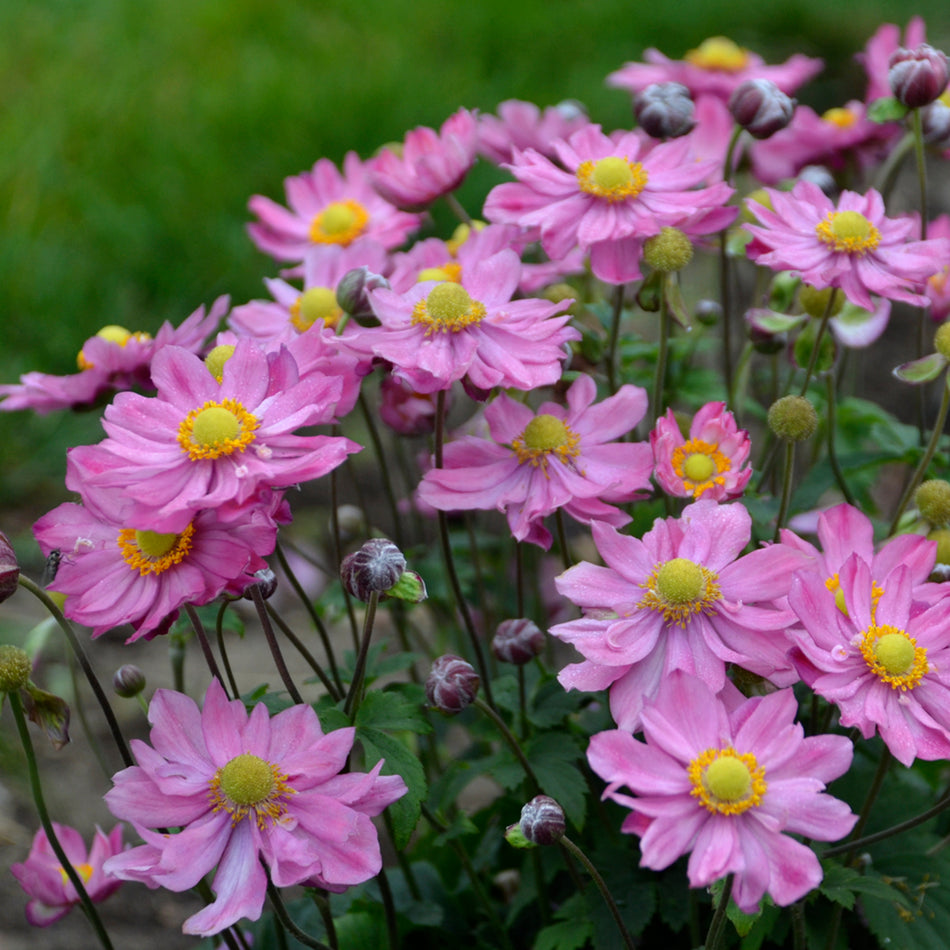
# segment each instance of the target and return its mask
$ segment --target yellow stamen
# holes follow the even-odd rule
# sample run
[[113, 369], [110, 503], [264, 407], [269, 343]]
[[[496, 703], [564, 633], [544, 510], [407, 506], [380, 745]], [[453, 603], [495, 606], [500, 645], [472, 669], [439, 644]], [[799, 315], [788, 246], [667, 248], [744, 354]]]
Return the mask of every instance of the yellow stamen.
[[756, 758], [752, 753], [739, 754], [731, 746], [723, 749], [708, 748], [688, 765], [688, 776], [693, 787], [690, 792], [709, 812], [727, 815], [737, 815], [760, 805], [767, 789], [764, 769], [758, 765]]
[[862, 654], [870, 670], [884, 683], [903, 692], [918, 685], [924, 675], [932, 669], [928, 662], [926, 648], [917, 647], [915, 639], [908, 636], [904, 630], [888, 625], [872, 625], [864, 633], [860, 648]]
[[676, 624], [682, 627], [694, 616], [701, 612], [708, 614], [712, 613], [721, 594], [717, 575], [708, 569], [685, 558], [675, 558], [657, 564], [645, 582], [641, 586], [646, 590], [638, 605], [638, 609], [650, 609], [661, 613], [667, 624]]
[[839, 107], [835, 107], [825, 111], [822, 115], [823, 120], [841, 129], [847, 129], [853, 126], [857, 121], [857, 114], [847, 108]]
[[637, 197], [648, 184], [648, 174], [641, 164], [619, 156], [610, 156], [596, 161], [585, 161], [577, 168], [576, 175], [581, 191], [614, 203]]
[[326, 327], [334, 328], [344, 313], [338, 304], [335, 291], [328, 287], [311, 287], [302, 293], [290, 306], [291, 322], [298, 332], [303, 333], [319, 321]]
[[436, 280], [447, 282], [459, 283], [461, 281], [462, 267], [458, 262], [448, 262], [438, 267], [425, 268], [417, 275], [417, 282], [429, 280]]
[[705, 39], [696, 49], [689, 50], [684, 56], [684, 60], [699, 68], [707, 70], [735, 73], [745, 69], [748, 64], [749, 56], [748, 51], [726, 37], [720, 36]]
[[425, 336], [430, 336], [434, 333], [459, 332], [470, 326], [480, 323], [486, 315], [486, 308], [481, 302], [472, 299], [465, 289], [459, 284], [451, 282], [444, 282], [433, 288], [426, 297], [416, 303], [412, 313], [412, 324], [426, 324]]
[[725, 480], [722, 474], [731, 470], [731, 460], [720, 451], [717, 445], [697, 439], [692, 439], [673, 450], [671, 464], [675, 474], [682, 480], [684, 489], [698, 499], [707, 491], [718, 485], [724, 485]]
[[259, 421], [234, 399], [226, 399], [221, 402], [207, 402], [199, 409], [192, 410], [180, 425], [177, 440], [192, 461], [203, 459], [215, 459], [222, 456], [244, 451], [255, 439], [255, 431], [259, 426]]
[[193, 525], [189, 524], [181, 533], [162, 533], [127, 528], [120, 530], [117, 540], [122, 556], [131, 569], [138, 571], [141, 577], [150, 574], [160, 574], [179, 563], [187, 557], [192, 547]]
[[819, 240], [832, 246], [835, 251], [862, 256], [879, 245], [881, 238], [880, 231], [863, 215], [855, 211], [844, 211], [840, 212], [829, 212], [824, 220], [817, 225], [815, 229]]
[[230, 814], [232, 827], [253, 813], [259, 829], [263, 830], [269, 822], [279, 822], [286, 812], [286, 799], [297, 792], [287, 784], [288, 775], [282, 772], [277, 764], [269, 762], [249, 753], [244, 753], [233, 758], [224, 766], [218, 769], [209, 783], [209, 797], [212, 811], [226, 810]]
[[[88, 863], [83, 862], [77, 865], [72, 865], [75, 870], [84, 884], [89, 882], [93, 874], [94, 870], [92, 866]], [[60, 865], [58, 868], [64, 885], [71, 883], [68, 875], [64, 868]]]
[[[95, 336], [116, 344], [124, 348], [131, 339], [141, 342], [148, 342], [151, 338], [150, 334], [141, 331], [131, 332], [120, 325], [106, 325], [96, 332]], [[82, 349], [77, 355], [77, 364], [79, 369], [83, 371], [92, 369], [93, 365], [86, 357]]]
[[529, 422], [520, 436], [513, 440], [512, 447], [520, 464], [528, 463], [535, 467], [540, 466], [546, 477], [549, 458], [553, 454], [562, 464], [571, 464], [570, 460], [580, 455], [580, 436], [564, 423], [561, 419], [549, 414], [538, 414]]
[[369, 220], [369, 214], [362, 204], [352, 199], [346, 199], [330, 204], [314, 217], [309, 230], [310, 241], [319, 244], [331, 244], [348, 245], [363, 233]]

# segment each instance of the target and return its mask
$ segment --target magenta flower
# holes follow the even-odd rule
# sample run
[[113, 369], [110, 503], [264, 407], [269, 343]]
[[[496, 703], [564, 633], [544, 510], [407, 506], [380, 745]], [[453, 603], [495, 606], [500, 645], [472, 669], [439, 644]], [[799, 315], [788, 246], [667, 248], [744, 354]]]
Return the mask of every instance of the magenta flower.
[[[717, 697], [704, 682], [676, 671], [662, 685], [652, 705], [643, 712], [644, 742], [619, 729], [593, 735], [588, 751], [590, 765], [608, 784], [604, 795], [631, 809], [620, 830], [640, 836], [641, 866], [657, 870], [669, 867], [679, 856], [690, 853], [687, 871], [691, 888], [705, 887], [729, 874], [735, 875], [731, 897], [742, 912], [755, 914], [766, 892], [778, 906], [790, 905], [818, 886], [823, 877], [819, 860], [811, 849], [790, 836], [796, 834], [822, 841], [833, 841], [846, 836], [858, 820], [845, 803], [825, 793], [826, 785], [849, 769], [853, 749], [847, 737], [832, 735], [804, 736], [804, 729], [794, 721], [798, 706], [791, 689], [745, 700], [731, 684]], [[634, 795], [617, 790], [628, 787]]]
[[647, 63], [630, 62], [607, 77], [607, 85], [637, 93], [652, 83], [677, 82], [685, 86], [695, 98], [705, 94], [712, 94], [725, 101], [739, 84], [750, 79], [768, 79], [789, 95], [821, 71], [823, 62], [797, 53], [781, 65], [767, 65], [759, 55], [740, 47], [727, 37], [717, 36], [704, 40], [698, 48], [688, 51], [682, 61], [671, 60], [654, 48], [645, 49], [643, 56]]
[[371, 186], [364, 166], [355, 152], [348, 152], [344, 159], [342, 174], [329, 159], [319, 159], [310, 171], [284, 180], [289, 210], [264, 196], [256, 195], [249, 200], [248, 207], [259, 219], [247, 226], [250, 236], [259, 249], [278, 260], [302, 261], [311, 250], [337, 245], [346, 247], [358, 241], [375, 241], [388, 250], [398, 247], [420, 226], [421, 216], [400, 211], [378, 194]]
[[287, 350], [269, 356], [253, 341], [239, 339], [230, 358], [224, 363], [220, 383], [201, 359], [179, 348], [167, 348], [154, 360], [152, 374], [159, 393], [154, 399], [123, 392], [105, 411], [103, 425], [109, 437], [97, 445], [70, 450], [76, 472], [102, 486], [119, 487], [135, 504], [129, 520], [158, 532], [181, 532], [199, 509], [226, 505], [241, 506], [262, 488], [279, 489], [325, 475], [359, 447], [348, 439], [324, 436], [298, 436], [291, 433], [299, 427], [330, 421], [342, 388], [339, 379], [312, 375], [298, 382], [298, 367]]
[[610, 687], [610, 710], [620, 729], [639, 730], [642, 710], [656, 694], [662, 681], [677, 669], [702, 679], [716, 693], [726, 684], [726, 663], [732, 663], [786, 686], [798, 680], [786, 655], [791, 645], [783, 633], [795, 614], [777, 603], [787, 595], [793, 573], [804, 561], [804, 555], [775, 544], [739, 557], [751, 537], [751, 518], [743, 505], [702, 500], [685, 507], [681, 518], [658, 519], [642, 539], [622, 535], [608, 525], [596, 522], [591, 526], [595, 543], [606, 567], [582, 562], [556, 578], [557, 590], [585, 612], [583, 618], [556, 625], [548, 632], [573, 645], [585, 659], [562, 669], [558, 679], [565, 687], [595, 691]]
[[647, 444], [614, 441], [636, 425], [646, 411], [647, 399], [644, 390], [627, 384], [615, 394], [594, 405], [596, 386], [591, 376], [581, 375], [567, 391], [567, 409], [552, 403], [543, 403], [537, 412], [502, 393], [484, 409], [491, 435], [491, 440], [468, 435], [445, 446], [444, 468], [428, 470], [418, 490], [421, 502], [441, 510], [498, 510], [506, 513], [513, 536], [549, 549], [552, 539], [541, 520], [559, 508], [585, 524], [595, 519], [619, 526], [630, 522], [628, 514], [606, 502], [628, 501], [640, 496], [649, 486], [651, 456]]
[[[12, 864], [10, 870], [30, 899], [25, 908], [27, 921], [34, 926], [45, 927], [64, 917], [80, 900], [76, 890], [66, 874], [48, 839], [45, 831], [41, 827], [34, 836], [26, 861]], [[122, 826], [117, 824], [107, 837], [97, 826], [91, 847], [87, 850], [81, 835], [76, 829], [53, 822], [53, 828], [60, 845], [82, 881], [88, 896], [94, 903], [103, 901], [116, 891], [122, 882], [119, 878], [103, 870], [104, 861], [122, 851]]]
[[374, 353], [393, 364], [393, 373], [406, 379], [415, 390], [424, 393], [448, 389], [452, 383], [465, 377], [472, 386], [486, 391], [498, 386], [529, 390], [558, 381], [566, 354], [564, 344], [581, 336], [575, 329], [568, 327], [570, 299], [555, 303], [539, 299], [513, 299], [522, 268], [516, 252], [504, 250], [466, 266], [459, 281], [422, 281], [401, 295], [383, 288], [371, 293], [371, 304], [382, 325], [373, 338]]
[[873, 189], [862, 195], [844, 190], [836, 207], [817, 185], [800, 180], [789, 193], [766, 189], [774, 211], [751, 200], [747, 206], [762, 225], [743, 225], [755, 238], [746, 248], [749, 258], [772, 269], [795, 271], [814, 288], [838, 287], [859, 307], [874, 311], [871, 293], [923, 307], [929, 302], [922, 291], [927, 278], [938, 272], [950, 253], [950, 240], [939, 238], [922, 241], [906, 241], [916, 225], [911, 218], [893, 219], [885, 217], [883, 198]]
[[207, 509], [194, 513], [189, 523], [176, 533], [139, 529], [131, 518], [132, 504], [115, 489], [102, 489], [84, 481], [71, 470], [69, 483], [81, 483], [84, 504], [64, 503], [36, 521], [33, 532], [45, 557], [55, 550], [60, 552], [59, 567], [50, 587], [67, 596], [63, 610], [67, 617], [93, 629], [93, 637], [126, 623], [135, 628], [129, 642], [163, 629], [185, 603], [198, 605], [210, 602], [223, 592], [239, 595], [254, 579], [254, 572], [267, 566], [262, 557], [273, 552], [278, 521], [289, 521], [279, 496], [271, 493], [255, 504], [248, 503], [238, 516], [223, 520], [215, 510]]
[[263, 907], [267, 880], [260, 858], [277, 888], [305, 882], [336, 888], [362, 883], [381, 871], [381, 858], [377, 834], [371, 819], [407, 791], [401, 776], [380, 776], [381, 761], [370, 773], [343, 772], [353, 744], [354, 728], [344, 728], [324, 735], [313, 708], [298, 704], [270, 718], [264, 703], [257, 703], [248, 715], [242, 700], [228, 700], [218, 680], [211, 681], [201, 711], [190, 697], [170, 690], [157, 690], [149, 706], [150, 745], [135, 739], [130, 743], [138, 764], [117, 773], [105, 800], [113, 814], [134, 823], [145, 843], [110, 859], [106, 869], [117, 877], [175, 891], [189, 890], [217, 866], [212, 886], [217, 900], [186, 920], [182, 932], [207, 936], [218, 932], [244, 918], [257, 920]]
[[32, 409], [40, 414], [64, 408], [82, 408], [92, 405], [101, 397], [112, 392], [130, 389], [151, 390], [150, 363], [157, 353], [166, 346], [180, 346], [197, 353], [217, 329], [221, 318], [228, 308], [228, 298], [223, 296], [216, 299], [207, 313], [202, 305], [176, 328], [166, 321], [154, 337], [144, 332], [131, 332], [122, 327], [113, 325], [105, 327], [85, 342], [77, 357], [80, 373], [63, 376], [32, 372], [23, 375], [19, 384], [0, 385], [0, 410]]
[[650, 437], [655, 463], [654, 477], [664, 492], [673, 496], [712, 499], [716, 501], [731, 500], [741, 495], [752, 474], [747, 462], [750, 450], [750, 440], [746, 431], [738, 429], [733, 415], [722, 402], [706, 403], [691, 420], [688, 439], [684, 438], [672, 410], [668, 409], [665, 416], [658, 419]]
[[856, 554], [848, 558], [838, 572], [838, 590], [832, 591], [818, 573], [802, 572], [795, 579], [788, 599], [803, 625], [788, 631], [798, 648], [793, 655], [803, 680], [818, 694], [839, 707], [841, 725], [857, 727], [866, 739], [877, 731], [894, 756], [907, 767], [917, 758], [935, 760], [950, 758], [950, 602], [944, 595], [928, 606], [915, 601], [915, 585], [911, 569], [900, 564], [878, 582], [869, 563]]
[[541, 243], [548, 256], [557, 261], [577, 246], [589, 253], [594, 275], [608, 283], [622, 283], [641, 277], [639, 265], [643, 240], [660, 232], [664, 226], [676, 227], [696, 214], [723, 208], [733, 190], [722, 181], [706, 188], [697, 188], [713, 170], [712, 163], [693, 160], [689, 137], [655, 145], [638, 160], [644, 144], [635, 132], [606, 136], [597, 125], [589, 125], [574, 133], [568, 140], [553, 143], [557, 163], [532, 150], [517, 154], [509, 169], [519, 181], [497, 185], [488, 195], [483, 212], [489, 220], [540, 229]]
[[511, 161], [515, 151], [530, 148], [550, 158], [555, 155], [551, 145], [555, 140], [564, 139], [588, 123], [589, 119], [584, 110], [578, 103], [567, 101], [541, 110], [535, 103], [512, 99], [501, 102], [497, 108], [497, 115], [480, 114], [478, 121], [478, 152], [492, 162], [499, 165]]
[[387, 201], [404, 211], [417, 212], [422, 211], [437, 198], [455, 190], [462, 182], [475, 161], [478, 138], [478, 128], [475, 114], [463, 108], [444, 121], [438, 133], [427, 127], [419, 127], [408, 132], [399, 152], [385, 146], [365, 167], [372, 186]]

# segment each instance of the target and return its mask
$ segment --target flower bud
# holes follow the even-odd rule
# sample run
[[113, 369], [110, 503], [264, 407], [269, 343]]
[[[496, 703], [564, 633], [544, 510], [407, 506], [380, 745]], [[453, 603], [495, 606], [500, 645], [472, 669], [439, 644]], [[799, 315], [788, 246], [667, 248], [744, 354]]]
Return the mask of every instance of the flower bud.
[[930, 531], [927, 535], [927, 540], [935, 541], [937, 545], [936, 560], [936, 565], [946, 565], [950, 564], [950, 530], [943, 528], [938, 528]]
[[340, 567], [341, 578], [346, 589], [351, 595], [364, 602], [369, 602], [372, 592], [385, 593], [398, 582], [406, 567], [406, 559], [397, 546], [390, 540], [383, 538], [373, 538], [368, 541], [357, 551], [345, 557]]
[[839, 289], [830, 287], [819, 290], [803, 282], [798, 289], [798, 301], [805, 313], [814, 318], [822, 318], [830, 304], [829, 317], [837, 316], [844, 306], [845, 296]]
[[743, 82], [735, 88], [729, 100], [729, 110], [737, 123], [757, 139], [766, 139], [789, 124], [796, 104], [795, 100], [780, 90], [776, 84], [767, 79], [751, 79]]
[[674, 272], [682, 269], [689, 263], [693, 255], [693, 246], [687, 235], [679, 229], [672, 227], [663, 227], [659, 234], [650, 237], [644, 242], [643, 251], [644, 261], [655, 271], [666, 273]]
[[6, 535], [0, 532], [0, 603], [10, 597], [16, 590], [18, 585], [19, 569], [15, 553]]
[[798, 442], [810, 438], [817, 428], [818, 418], [816, 411], [806, 397], [789, 395], [777, 400], [769, 407], [767, 418], [769, 427], [776, 436], [785, 441]]
[[702, 298], [696, 304], [694, 310], [694, 315], [698, 322], [705, 326], [715, 326], [722, 318], [722, 305], [717, 301], [706, 298]]
[[[366, 529], [367, 523], [363, 511], [357, 506], [349, 504], [339, 505], [336, 511], [336, 520], [340, 535], [341, 544], [348, 546], [357, 541], [360, 536], [364, 536], [368, 533]], [[335, 531], [332, 517], [328, 526], [331, 534]]]
[[383, 423], [400, 435], [413, 436], [425, 435], [434, 431], [436, 414], [437, 393], [417, 393], [409, 382], [399, 377], [388, 375], [383, 378], [380, 384], [380, 394], [379, 413]]
[[902, 104], [911, 109], [925, 106], [935, 101], [948, 86], [948, 62], [945, 54], [927, 44], [922, 44], [913, 49], [899, 48], [891, 54], [888, 64], [888, 82], [895, 98]]
[[937, 352], [946, 359], [950, 361], [950, 321], [941, 324], [935, 333], [934, 342], [934, 347]]
[[492, 654], [500, 661], [517, 665], [524, 665], [539, 655], [545, 646], [545, 636], [533, 621], [526, 618], [505, 620], [498, 627], [491, 643]]
[[950, 106], [940, 98], [920, 110], [922, 134], [925, 143], [939, 149], [944, 150], [950, 148]]
[[253, 599], [250, 588], [255, 585], [259, 588], [263, 599], [267, 601], [275, 592], [278, 585], [276, 574], [269, 568], [265, 567], [254, 573], [255, 582], [247, 587], [243, 593], [244, 599], [251, 600]]
[[112, 681], [114, 693], [123, 698], [133, 698], [144, 690], [146, 683], [146, 677], [142, 670], [133, 664], [126, 664], [114, 672]]
[[798, 173], [798, 179], [810, 182], [818, 187], [828, 196], [833, 198], [838, 190], [838, 187], [834, 177], [827, 167], [820, 165], [806, 165]]
[[634, 107], [634, 115], [639, 126], [651, 137], [661, 139], [675, 138], [689, 133], [696, 125], [694, 115], [695, 107], [687, 87], [677, 82], [665, 82], [648, 85], [637, 96]]
[[922, 517], [934, 526], [943, 528], [950, 524], [950, 482], [940, 479], [932, 479], [924, 482], [918, 487], [915, 497], [915, 503]]
[[0, 648], [0, 693], [14, 692], [27, 687], [32, 669], [32, 662], [28, 654], [20, 648], [9, 644], [2, 644]]
[[554, 844], [562, 838], [567, 827], [563, 810], [556, 800], [546, 795], [538, 795], [523, 806], [520, 821], [520, 829], [526, 840], [534, 844], [543, 846]]
[[480, 678], [470, 663], [458, 656], [449, 654], [439, 657], [434, 663], [425, 683], [425, 690], [428, 703], [446, 714], [458, 714], [474, 701], [480, 685]]
[[343, 311], [358, 321], [375, 316], [369, 302], [369, 293], [375, 289], [391, 287], [388, 280], [384, 277], [371, 271], [366, 265], [347, 271], [338, 283], [336, 290], [337, 303]]

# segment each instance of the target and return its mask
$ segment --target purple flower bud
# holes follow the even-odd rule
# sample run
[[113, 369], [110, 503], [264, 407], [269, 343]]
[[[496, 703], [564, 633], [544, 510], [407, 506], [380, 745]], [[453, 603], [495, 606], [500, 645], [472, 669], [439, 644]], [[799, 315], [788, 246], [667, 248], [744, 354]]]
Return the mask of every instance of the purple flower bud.
[[369, 301], [370, 292], [379, 288], [389, 288], [390, 284], [386, 278], [371, 271], [366, 265], [350, 270], [342, 277], [337, 286], [336, 293], [337, 303], [343, 311], [358, 321], [373, 316], [373, 311]]
[[918, 108], [934, 102], [946, 89], [948, 82], [948, 62], [945, 54], [927, 44], [922, 44], [913, 49], [900, 48], [890, 55], [888, 66], [888, 81], [895, 98], [901, 103], [909, 108]]
[[[263, 599], [267, 601], [275, 592], [278, 585], [276, 574], [270, 568], [262, 568], [254, 574], [256, 584], [259, 588]], [[251, 600], [252, 596], [250, 592], [250, 587], [255, 585], [251, 584], [245, 590], [242, 596], [246, 599]]]
[[449, 654], [442, 656], [435, 660], [425, 684], [428, 703], [446, 714], [458, 714], [474, 701], [480, 685], [480, 678], [470, 663], [458, 656]]
[[523, 806], [520, 821], [520, 828], [526, 840], [536, 845], [551, 845], [563, 838], [566, 828], [565, 816], [563, 810], [556, 800], [546, 795], [538, 795]]
[[394, 586], [399, 580], [406, 567], [406, 559], [397, 546], [390, 540], [383, 538], [375, 538], [368, 541], [357, 551], [345, 557], [341, 565], [341, 578], [346, 589], [351, 595], [364, 602], [369, 602], [372, 592], [384, 593]]
[[735, 88], [729, 100], [729, 110], [737, 123], [757, 139], [765, 139], [789, 124], [797, 102], [780, 90], [776, 84], [767, 79], [751, 79], [743, 82]]
[[114, 693], [123, 698], [133, 698], [144, 690], [146, 683], [146, 677], [142, 670], [133, 664], [126, 664], [115, 671], [112, 682]]
[[642, 90], [635, 99], [634, 112], [637, 123], [646, 133], [654, 138], [665, 139], [678, 137], [688, 133], [697, 125], [694, 117], [695, 107], [687, 87], [677, 82], [664, 82], [649, 85]]
[[14, 593], [18, 586], [19, 568], [15, 553], [6, 535], [0, 532], [0, 602], [4, 601]]
[[499, 624], [491, 644], [492, 652], [498, 660], [516, 665], [524, 665], [540, 654], [544, 647], [545, 641], [544, 634], [530, 619], [520, 618], [505, 621]]
[[938, 99], [922, 109], [920, 113], [922, 126], [922, 132], [925, 143], [939, 149], [950, 149], [950, 107], [944, 101]]

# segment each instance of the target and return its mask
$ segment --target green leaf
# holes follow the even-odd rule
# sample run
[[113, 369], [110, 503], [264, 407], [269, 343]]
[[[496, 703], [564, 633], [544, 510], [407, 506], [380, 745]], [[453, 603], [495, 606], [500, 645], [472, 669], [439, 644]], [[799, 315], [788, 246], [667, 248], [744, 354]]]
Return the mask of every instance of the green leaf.
[[424, 712], [424, 691], [421, 685], [410, 683], [392, 685], [383, 690], [370, 691], [365, 696], [356, 713], [355, 724], [358, 729], [377, 728], [395, 731], [408, 731], [418, 734], [427, 734], [432, 731], [432, 727]]
[[578, 829], [582, 829], [586, 813], [586, 802], [587, 786], [583, 776], [576, 764], [580, 756], [580, 751], [570, 737], [559, 731], [540, 734], [527, 745], [526, 755], [544, 793], [554, 798], [563, 809], [569, 821]]
[[907, 106], [903, 105], [895, 97], [883, 97], [875, 100], [870, 104], [867, 110], [867, 117], [872, 121], [879, 124], [902, 120], [910, 111]]
[[560, 907], [555, 915], [557, 922], [542, 929], [538, 934], [532, 950], [575, 950], [586, 945], [588, 941], [593, 935], [593, 924], [591, 918], [590, 909], [586, 896], [582, 893], [575, 893]]
[[758, 308], [746, 312], [746, 318], [753, 327], [770, 334], [777, 334], [786, 332], [807, 321], [808, 317], [802, 314], [792, 315], [781, 313], [767, 309]]
[[914, 385], [918, 385], [935, 380], [947, 366], [947, 359], [938, 353], [933, 353], [921, 358], [897, 366], [893, 371], [893, 375], [903, 381]]
[[528, 719], [535, 726], [543, 729], [564, 724], [570, 715], [577, 711], [585, 697], [584, 692], [576, 690], [567, 691], [554, 676], [541, 682], [532, 697], [527, 712]]
[[427, 785], [423, 767], [416, 754], [396, 738], [374, 728], [359, 728], [356, 735], [362, 744], [368, 765], [372, 766], [381, 759], [385, 759], [384, 774], [400, 774], [406, 783], [408, 790], [404, 796], [389, 806], [387, 812], [392, 821], [394, 844], [398, 851], [405, 847], [418, 822], [421, 812], [421, 804], [427, 793]]

